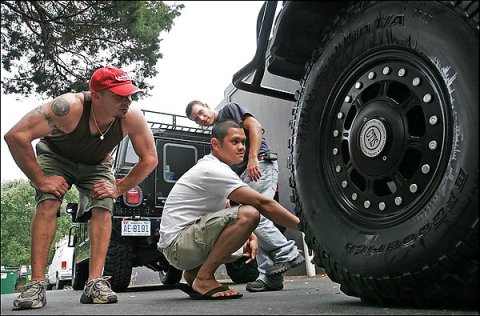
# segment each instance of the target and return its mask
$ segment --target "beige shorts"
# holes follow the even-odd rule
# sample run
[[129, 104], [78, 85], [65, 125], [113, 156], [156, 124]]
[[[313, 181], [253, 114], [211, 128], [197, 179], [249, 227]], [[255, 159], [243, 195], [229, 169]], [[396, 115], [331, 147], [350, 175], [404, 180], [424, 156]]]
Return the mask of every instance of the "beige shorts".
[[[213, 213], [209, 213], [201, 217], [194, 223], [182, 231], [172, 242], [168, 247], [161, 250], [171, 265], [180, 270], [190, 270], [201, 266], [207, 257], [215, 243], [219, 235], [225, 227], [236, 222], [238, 213], [239, 206], [235, 206], [230, 208], [224, 209]], [[226, 262], [231, 262], [241, 257], [241, 248], [229, 257]]]

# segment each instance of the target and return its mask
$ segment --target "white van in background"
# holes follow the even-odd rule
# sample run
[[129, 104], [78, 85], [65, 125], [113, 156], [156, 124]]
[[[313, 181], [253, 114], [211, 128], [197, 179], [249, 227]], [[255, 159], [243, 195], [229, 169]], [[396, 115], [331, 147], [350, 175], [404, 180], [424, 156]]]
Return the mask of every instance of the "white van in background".
[[47, 289], [51, 290], [54, 285], [56, 289], [62, 289], [66, 284], [71, 285], [72, 277], [72, 269], [73, 255], [74, 247], [68, 247], [68, 236], [64, 236], [64, 238], [58, 241], [55, 246], [56, 250], [53, 258], [51, 263], [48, 267], [47, 272]]

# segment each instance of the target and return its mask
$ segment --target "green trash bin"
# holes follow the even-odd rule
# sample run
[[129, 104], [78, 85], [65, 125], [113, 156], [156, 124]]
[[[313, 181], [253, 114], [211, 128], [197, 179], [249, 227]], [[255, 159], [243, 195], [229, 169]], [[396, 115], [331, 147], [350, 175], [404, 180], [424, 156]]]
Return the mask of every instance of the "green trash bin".
[[4, 294], [15, 293], [15, 287], [18, 277], [19, 273], [19, 269], [4, 269], [2, 270], [1, 271], [1, 294]]

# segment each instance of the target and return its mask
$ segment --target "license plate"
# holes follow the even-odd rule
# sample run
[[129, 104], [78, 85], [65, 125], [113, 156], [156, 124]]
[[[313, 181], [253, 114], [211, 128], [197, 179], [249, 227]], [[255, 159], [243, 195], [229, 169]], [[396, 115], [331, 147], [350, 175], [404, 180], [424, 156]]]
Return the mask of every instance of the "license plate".
[[146, 221], [126, 220], [122, 220], [122, 224], [121, 233], [122, 236], [149, 236], [151, 235], [150, 230], [151, 232], [151, 225], [150, 221]]

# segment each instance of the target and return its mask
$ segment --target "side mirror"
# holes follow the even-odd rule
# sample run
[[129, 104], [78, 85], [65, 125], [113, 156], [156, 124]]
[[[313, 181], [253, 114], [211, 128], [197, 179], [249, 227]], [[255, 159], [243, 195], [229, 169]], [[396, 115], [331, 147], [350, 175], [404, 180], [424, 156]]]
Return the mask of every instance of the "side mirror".
[[76, 218], [78, 206], [78, 203], [67, 203], [66, 208], [66, 213], [71, 215], [73, 223], [74, 222], [76, 222]]

